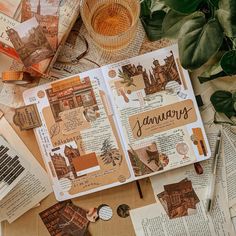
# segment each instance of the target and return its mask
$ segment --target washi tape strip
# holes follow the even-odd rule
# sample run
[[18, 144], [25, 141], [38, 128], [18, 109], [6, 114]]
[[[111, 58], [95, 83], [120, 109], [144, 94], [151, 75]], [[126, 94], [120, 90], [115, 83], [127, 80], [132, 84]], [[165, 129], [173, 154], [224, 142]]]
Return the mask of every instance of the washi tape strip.
[[23, 85], [28, 84], [33, 82], [33, 77], [30, 76], [30, 74], [22, 71], [4, 71], [6, 72], [2, 72], [2, 81], [5, 83], [10, 83], [14, 84]]

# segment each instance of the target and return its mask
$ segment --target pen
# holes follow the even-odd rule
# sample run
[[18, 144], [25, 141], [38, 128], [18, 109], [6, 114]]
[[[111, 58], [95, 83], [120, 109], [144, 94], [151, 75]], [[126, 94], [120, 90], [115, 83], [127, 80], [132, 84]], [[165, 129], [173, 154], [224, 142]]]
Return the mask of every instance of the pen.
[[207, 200], [207, 212], [210, 212], [212, 209], [213, 204], [215, 195], [215, 189], [216, 175], [217, 165], [220, 153], [221, 141], [222, 136], [221, 135], [221, 131], [219, 131], [217, 138], [216, 144], [215, 147], [214, 157], [213, 161], [213, 165], [211, 178], [210, 187]]

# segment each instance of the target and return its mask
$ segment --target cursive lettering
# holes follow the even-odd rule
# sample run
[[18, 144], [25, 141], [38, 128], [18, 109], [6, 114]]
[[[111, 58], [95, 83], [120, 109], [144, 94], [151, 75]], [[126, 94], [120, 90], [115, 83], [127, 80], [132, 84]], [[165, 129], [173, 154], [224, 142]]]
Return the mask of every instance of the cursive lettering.
[[137, 120], [132, 130], [133, 132], [136, 128], [137, 130], [137, 137], [141, 137], [143, 132], [143, 128], [150, 125], [157, 125], [164, 121], [166, 121], [172, 119], [182, 120], [181, 119], [187, 120], [189, 117], [189, 112], [194, 108], [190, 108], [184, 107], [183, 109], [175, 110], [171, 110], [171, 109], [161, 113], [155, 116], [150, 117], [149, 115], [145, 117], [140, 121], [138, 117]]

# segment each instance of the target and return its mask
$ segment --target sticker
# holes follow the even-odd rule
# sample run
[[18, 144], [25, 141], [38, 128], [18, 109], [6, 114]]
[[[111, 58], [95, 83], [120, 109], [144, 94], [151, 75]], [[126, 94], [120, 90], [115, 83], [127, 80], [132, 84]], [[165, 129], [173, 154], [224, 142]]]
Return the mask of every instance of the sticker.
[[108, 73], [109, 77], [111, 78], [115, 78], [116, 76], [117, 75], [115, 70], [110, 70]]
[[13, 118], [13, 121], [15, 125], [19, 126], [21, 130], [27, 130], [36, 128], [42, 126], [42, 123], [38, 112], [37, 105], [35, 104], [31, 104], [33, 105], [30, 105], [22, 107], [16, 109], [15, 114]]
[[189, 149], [188, 145], [186, 143], [182, 142], [180, 144], [179, 142], [176, 146], [176, 149], [179, 154], [182, 155], [183, 155], [183, 159], [187, 159], [188, 157], [185, 155], [188, 153]]
[[130, 214], [129, 215], [130, 207], [126, 204], [122, 204], [118, 206], [117, 211], [118, 216], [122, 217], [120, 218], [125, 218], [129, 216]]
[[195, 135], [197, 140], [198, 140], [197, 146], [199, 154], [200, 155], [202, 155], [207, 156], [207, 152], [206, 145], [203, 135], [201, 128], [193, 128], [192, 130], [194, 135]]
[[45, 96], [45, 92], [41, 90], [40, 91], [39, 90], [37, 94], [38, 98], [44, 98]]
[[169, 93], [167, 94], [176, 95], [180, 92], [181, 88], [180, 84], [176, 81], [171, 81], [167, 83], [165, 87], [165, 90]]
[[122, 175], [121, 174], [118, 178], [118, 180], [121, 184], [122, 183], [126, 182], [126, 177]]
[[180, 98], [185, 99], [187, 98], [187, 94], [183, 93], [181, 91], [176, 94], [180, 97]]
[[94, 223], [95, 222], [99, 219], [98, 212], [97, 213], [97, 208], [92, 208], [88, 210], [86, 214], [86, 217], [89, 221]]
[[71, 189], [72, 185], [72, 181], [70, 179], [66, 178], [63, 178], [59, 180], [59, 183], [61, 190], [65, 191], [69, 191]]
[[102, 220], [107, 221], [111, 219], [113, 215], [113, 211], [112, 211], [111, 207], [105, 204], [103, 204], [99, 206], [97, 211], [98, 213], [99, 218]]

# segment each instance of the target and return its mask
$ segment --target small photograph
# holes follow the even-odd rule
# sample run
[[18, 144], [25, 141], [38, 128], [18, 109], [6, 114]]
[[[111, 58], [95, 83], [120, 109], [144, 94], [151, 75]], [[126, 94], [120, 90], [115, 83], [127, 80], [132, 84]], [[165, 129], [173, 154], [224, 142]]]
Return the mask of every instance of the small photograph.
[[58, 225], [60, 218], [60, 214], [61, 210], [65, 208], [67, 204], [72, 204], [71, 200], [67, 201], [60, 202], [52, 206], [40, 213], [39, 214], [39, 215], [42, 220], [44, 224], [48, 230], [51, 236], [58, 236], [62, 235], [62, 230]]
[[91, 82], [88, 76], [79, 83], [69, 88], [59, 90], [55, 92], [52, 88], [47, 90], [46, 91], [47, 96], [54, 118], [56, 123], [62, 121], [60, 114], [65, 111], [70, 110], [81, 107], [84, 111], [83, 113], [85, 118], [88, 122], [96, 120], [99, 116], [99, 114], [98, 110], [99, 110], [96, 99]]
[[145, 94], [148, 95], [157, 93], [166, 89], [166, 86], [169, 82], [174, 81], [180, 85], [182, 84], [173, 53], [171, 50], [168, 56], [167, 54], [162, 63], [157, 59], [153, 58], [153, 65], [150, 70], [150, 68], [144, 68], [144, 66], [140, 64], [137, 65], [131, 64], [124, 65], [119, 72], [120, 84], [123, 84], [123, 86], [127, 90], [135, 91], [141, 88], [144, 88]]
[[35, 17], [31, 19], [22, 23], [7, 31], [9, 37], [15, 49], [19, 55], [20, 58], [25, 66], [26, 67], [28, 67], [38, 63], [43, 60], [52, 56], [53, 56], [53, 51], [38, 22]]
[[154, 142], [149, 145], [139, 149], [134, 150], [132, 147], [128, 152], [131, 162], [132, 165], [136, 176], [139, 176], [152, 173], [153, 172], [164, 170], [164, 169], [169, 163], [169, 159], [167, 155], [159, 152], [157, 146], [155, 142]]
[[57, 47], [58, 41], [58, 34], [59, 12], [59, 5], [60, 1], [58, 0], [23, 0], [22, 3], [22, 7], [21, 16], [22, 22], [23, 22], [32, 18], [32, 17], [36, 17], [42, 29], [50, 44], [54, 51]]
[[196, 206], [200, 201], [196, 193], [193, 188], [192, 183], [191, 181], [186, 178], [181, 181], [180, 182], [166, 185], [164, 185], [164, 191], [158, 194], [157, 196], [166, 212], [170, 219], [191, 215], [197, 213], [197, 209]]
[[91, 153], [83, 155], [81, 155], [75, 142], [70, 142], [69, 144], [63, 145], [52, 150], [50, 154], [50, 158], [58, 179], [61, 180], [59, 179], [67, 178], [71, 180], [76, 179], [82, 176], [92, 172], [100, 170], [100, 167], [95, 153]]
[[69, 203], [60, 211], [60, 215], [58, 225], [62, 230], [62, 236], [70, 235], [71, 236], [80, 236], [86, 235], [86, 232], [88, 229], [89, 220], [86, 217], [86, 211], [83, 209], [74, 205], [73, 203]]
[[86, 232], [88, 230], [88, 226], [89, 222], [86, 217], [86, 211], [83, 209], [75, 205], [69, 200], [67, 201], [60, 202], [54, 205], [40, 213], [39, 214], [44, 224], [49, 232], [51, 236], [80, 236], [87, 235]]

